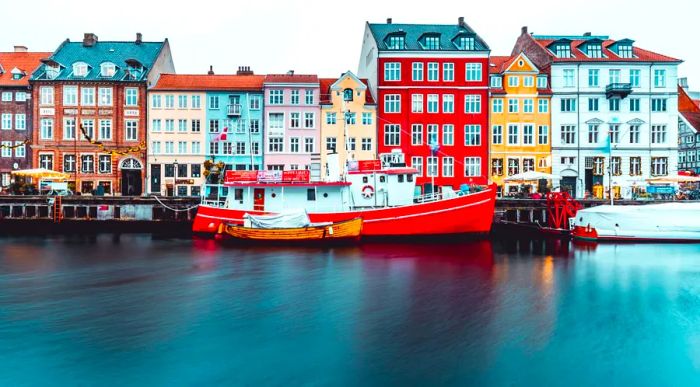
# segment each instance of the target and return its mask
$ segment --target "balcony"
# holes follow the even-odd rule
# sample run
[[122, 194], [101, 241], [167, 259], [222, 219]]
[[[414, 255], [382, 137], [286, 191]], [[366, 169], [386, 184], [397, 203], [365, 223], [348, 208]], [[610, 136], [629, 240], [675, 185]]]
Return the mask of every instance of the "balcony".
[[231, 104], [227, 105], [227, 115], [230, 116], [240, 116], [241, 114], [241, 105], [239, 104]]
[[611, 83], [606, 86], [606, 98], [609, 99], [614, 97], [618, 97], [622, 99], [626, 97], [632, 92], [632, 88], [630, 83]]

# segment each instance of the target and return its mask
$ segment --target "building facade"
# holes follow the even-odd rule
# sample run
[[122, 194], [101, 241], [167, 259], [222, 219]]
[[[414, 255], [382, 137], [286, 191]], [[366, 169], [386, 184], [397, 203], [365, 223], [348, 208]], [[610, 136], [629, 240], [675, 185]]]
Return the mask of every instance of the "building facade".
[[425, 192], [430, 192], [433, 185], [457, 188], [463, 183], [484, 184], [488, 183], [488, 69], [489, 47], [460, 17], [457, 24], [444, 25], [394, 24], [390, 18], [385, 24], [366, 24], [359, 65], [358, 76], [368, 79], [370, 88], [378, 103], [378, 151], [381, 155], [399, 147], [405, 155], [407, 164], [419, 170], [417, 185]]
[[33, 166], [65, 172], [71, 175], [68, 187], [78, 192], [89, 194], [96, 190], [115, 195], [141, 195], [144, 191], [144, 179], [146, 175], [146, 138], [147, 88], [154, 85], [161, 73], [173, 73], [174, 69], [168, 41], [145, 42], [138, 33], [135, 41], [98, 41], [97, 35], [86, 33], [82, 42], [64, 41], [53, 54], [38, 67], [31, 76], [34, 132], [32, 142]]
[[490, 157], [491, 181], [497, 184], [501, 196], [518, 191], [520, 183], [507, 183], [504, 179], [509, 176], [528, 171], [551, 173], [551, 119], [550, 112], [551, 92], [549, 88], [548, 74], [539, 70], [524, 53], [511, 56], [501, 57], [491, 56], [490, 61], [490, 87], [491, 91], [490, 104]]
[[679, 116], [678, 114], [679, 135], [678, 148], [679, 146], [678, 161], [678, 167], [679, 171], [685, 171], [696, 175], [700, 173], [700, 101], [697, 93], [690, 92], [688, 89], [687, 79], [681, 78], [678, 90], [679, 95], [678, 102]]
[[328, 78], [320, 79], [321, 91], [321, 137], [321, 174], [324, 179], [337, 180], [340, 176], [329, 176], [328, 163], [328, 154], [337, 154], [341, 174], [349, 160], [372, 160], [377, 158], [376, 145], [376, 105], [365, 80], [360, 79], [349, 71], [337, 79]]
[[513, 49], [513, 54], [523, 52], [540, 68], [549, 68], [551, 76], [552, 102], [552, 173], [561, 176], [560, 186], [572, 192], [579, 198], [591, 195], [603, 198], [611, 187], [614, 195], [629, 198], [645, 187], [647, 178], [677, 173], [678, 106], [677, 69], [680, 60], [639, 48], [629, 39], [613, 40], [606, 36], [595, 36], [588, 33], [578, 36], [531, 35], [525, 26]]
[[302, 169], [309, 169], [313, 179], [320, 179], [321, 175], [320, 148], [320, 113], [319, 96], [320, 85], [317, 75], [301, 75], [291, 72], [285, 75], [267, 75], [264, 80], [264, 134], [265, 142], [264, 161], [265, 169], [269, 170]]

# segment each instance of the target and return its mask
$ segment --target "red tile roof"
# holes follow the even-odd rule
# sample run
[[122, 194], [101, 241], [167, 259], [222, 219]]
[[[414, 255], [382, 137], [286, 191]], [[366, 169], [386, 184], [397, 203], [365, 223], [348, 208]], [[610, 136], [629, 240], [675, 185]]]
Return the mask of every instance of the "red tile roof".
[[489, 61], [490, 61], [489, 68], [489, 74], [499, 74], [503, 72], [514, 59], [517, 55], [513, 56], [490, 56]]
[[577, 47], [588, 40], [580, 39], [569, 39], [571, 42], [571, 51], [572, 57], [568, 58], [559, 58], [546, 48], [557, 39], [546, 39], [533, 37], [534, 41], [547, 50], [547, 52], [554, 62], [681, 62], [681, 60], [650, 51], [634, 46], [633, 51], [634, 57], [630, 58], [621, 58], [608, 48], [617, 41], [608, 39], [602, 41], [602, 48], [603, 58], [590, 58]]
[[263, 81], [266, 77], [262, 75], [223, 75], [191, 74], [162, 74], [159, 79], [153, 90], [169, 90], [173, 91], [180, 90], [242, 90], [261, 91], [263, 87]]
[[678, 108], [679, 112], [692, 127], [698, 132], [700, 132], [700, 108], [697, 104], [688, 94], [683, 88], [679, 86], [678, 89], [679, 94], [678, 97]]
[[318, 83], [319, 79], [317, 75], [295, 74], [270, 74], [265, 76], [264, 83]]
[[[0, 75], [0, 86], [27, 86], [32, 73], [40, 64], [40, 59], [47, 58], [53, 54], [49, 52], [0, 52], [0, 65], [4, 71]], [[12, 80], [12, 69], [17, 68], [25, 73], [25, 74], [20, 80]]]
[[[320, 88], [320, 104], [331, 104], [331, 94], [330, 87], [339, 79], [329, 78], [319, 78]], [[375, 104], [372, 94], [369, 88], [367, 79], [362, 78], [361, 80], [367, 87], [365, 95], [365, 104]]]

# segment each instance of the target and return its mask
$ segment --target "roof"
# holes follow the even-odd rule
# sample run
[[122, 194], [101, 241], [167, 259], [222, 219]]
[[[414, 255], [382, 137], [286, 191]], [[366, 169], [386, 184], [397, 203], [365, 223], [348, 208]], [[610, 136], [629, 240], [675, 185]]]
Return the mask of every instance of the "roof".
[[[142, 42], [138, 44], [134, 41], [97, 41], [91, 46], [87, 47], [83, 45], [83, 41], [71, 42], [66, 39], [50, 58], [62, 66], [58, 76], [50, 80], [59, 81], [73, 80], [90, 81], [143, 81], [154, 64], [163, 47], [167, 41], [157, 42]], [[135, 79], [126, 80], [127, 60], [136, 60], [144, 67], [144, 71]], [[72, 65], [77, 62], [85, 62], [89, 67], [89, 73], [84, 77], [73, 77]], [[110, 62], [116, 65], [116, 72], [111, 78], [102, 77], [100, 73], [100, 64]], [[46, 64], [42, 64], [32, 75], [32, 80], [46, 80], [45, 73]]]
[[199, 90], [203, 91], [212, 90], [239, 90], [262, 91], [263, 85], [264, 75], [218, 75], [196, 74], [162, 74], [152, 90], [156, 91], [161, 90], [165, 91], [190, 90]]
[[516, 56], [490, 56], [489, 61], [489, 74], [499, 74], [503, 72], [510, 64], [514, 60]]
[[683, 117], [687, 123], [691, 125], [696, 132], [700, 132], [700, 108], [697, 104], [689, 95], [684, 88], [679, 86], [678, 89], [678, 108], [679, 112]]
[[[632, 42], [628, 39], [623, 39], [619, 41], [610, 39], [606, 36], [560, 36], [538, 35], [530, 35], [535, 42], [545, 49], [554, 62], [677, 62], [681, 62], [681, 60], [633, 46], [633, 58], [623, 58], [618, 56], [615, 52], [611, 50], [611, 46], [619, 42]], [[581, 46], [592, 41], [597, 41], [602, 42], [602, 58], [590, 58], [581, 50]], [[570, 44], [572, 57], [568, 58], [560, 58], [555, 56], [552, 52], [547, 49], [551, 44], [557, 41], [563, 44]]]
[[403, 51], [401, 50], [389, 50], [385, 40], [389, 35], [398, 34], [403, 34], [405, 37], [405, 50], [412, 51], [426, 51], [420, 43], [420, 39], [426, 34], [436, 34], [440, 35], [440, 51], [464, 51], [456, 46], [453, 41], [457, 36], [462, 35], [473, 36], [475, 39], [475, 51], [488, 51], [489, 47], [483, 39], [477, 35], [475, 31], [464, 22], [446, 25], [440, 24], [386, 24], [388, 23], [376, 24], [368, 23], [369, 28], [377, 43], [379, 51]]
[[319, 83], [318, 75], [298, 74], [270, 74], [265, 76], [264, 81], [265, 84], [272, 83], [298, 83], [315, 84]]
[[[332, 85], [345, 75], [344, 73], [340, 78], [319, 78], [320, 88], [320, 105], [331, 104], [331, 91], [330, 89]], [[375, 104], [374, 100], [368, 85], [368, 80], [364, 78], [359, 79], [367, 88], [365, 94], [365, 104]]]
[[[0, 52], [0, 69], [2, 69], [2, 73], [0, 73], [0, 86], [27, 86], [30, 77], [32, 73], [40, 64], [40, 59], [49, 57], [52, 53], [48, 52]], [[25, 74], [18, 80], [12, 80], [12, 70], [17, 69]]]

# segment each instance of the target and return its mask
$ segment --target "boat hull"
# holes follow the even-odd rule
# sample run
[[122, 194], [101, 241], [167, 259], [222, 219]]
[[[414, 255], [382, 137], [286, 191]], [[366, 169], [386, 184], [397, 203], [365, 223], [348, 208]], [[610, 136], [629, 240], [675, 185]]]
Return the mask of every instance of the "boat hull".
[[223, 228], [226, 235], [235, 239], [248, 241], [267, 242], [327, 242], [349, 240], [356, 240], [360, 238], [362, 227], [362, 218], [356, 218], [346, 221], [316, 226], [311, 226], [299, 228], [290, 228], [264, 229], [245, 227], [238, 225], [227, 225]]
[[[329, 222], [336, 223], [359, 217], [363, 219], [362, 236], [377, 237], [390, 237], [453, 234], [484, 234], [490, 232], [493, 220], [495, 205], [496, 189], [492, 186], [486, 190], [468, 195], [436, 201], [395, 207], [376, 208], [345, 212], [319, 213], [309, 213], [310, 220], [315, 223]], [[193, 232], [214, 235], [221, 224], [243, 224], [243, 216], [247, 213], [255, 215], [267, 214], [261, 211], [250, 211], [222, 208], [200, 205], [193, 224]]]

